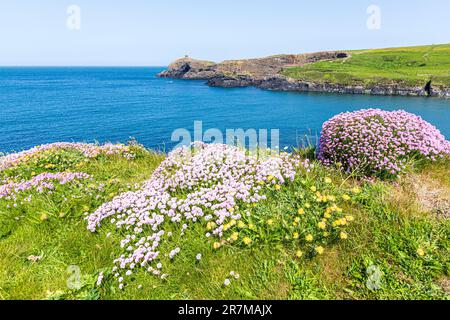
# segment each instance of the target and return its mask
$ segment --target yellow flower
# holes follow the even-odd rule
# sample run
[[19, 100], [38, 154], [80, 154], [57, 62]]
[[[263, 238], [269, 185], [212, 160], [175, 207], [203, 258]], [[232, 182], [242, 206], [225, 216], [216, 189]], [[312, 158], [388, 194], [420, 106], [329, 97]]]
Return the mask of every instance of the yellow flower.
[[327, 219], [331, 218], [331, 214], [327, 212], [325, 212], [324, 217], [326, 219]]
[[243, 241], [246, 245], [250, 245], [252, 242], [252, 241], [249, 237], [245, 237], [244, 236]]
[[340, 235], [340, 239], [344, 240], [348, 238], [348, 234], [344, 232], [341, 232]]
[[274, 178], [274, 176], [273, 175], [269, 175], [268, 177], [268, 181], [272, 181]]
[[88, 212], [90, 210], [89, 206], [85, 206], [87, 205], [83, 206], [83, 210], [84, 212]]
[[311, 208], [311, 207], [310, 203], [306, 203], [305, 206], [307, 209]]
[[44, 221], [48, 220], [48, 215], [44, 213], [42, 213], [40, 217], [41, 222], [42, 221]]
[[323, 221], [322, 221], [318, 223], [318, 228], [323, 230], [326, 229], [326, 223]]
[[230, 226], [235, 226], [237, 222], [234, 218], [233, 220], [230, 221]]
[[342, 195], [343, 200], [345, 201], [349, 201], [351, 199], [350, 196], [346, 195], [348, 194], [343, 194], [345, 195]]
[[307, 236], [306, 234], [305, 240], [309, 242], [312, 242], [314, 239], [313, 235], [309, 234]]
[[355, 194], [359, 194], [361, 191], [361, 189], [357, 187], [354, 187], [352, 190], [353, 193]]
[[299, 237], [299, 233], [297, 232], [296, 232], [293, 234], [293, 238], [296, 239], [300, 238]]
[[344, 218], [349, 222], [350, 222], [354, 221], [354, 217], [350, 215], [348, 215]]
[[332, 183], [332, 179], [328, 177], [325, 178], [325, 183], [330, 184]]
[[303, 252], [300, 250], [299, 249], [296, 253], [296, 257], [299, 258], [301, 258], [303, 256]]
[[239, 235], [239, 233], [238, 232], [234, 232], [231, 236], [230, 238], [234, 241], [236, 241], [238, 239]]
[[253, 230], [254, 229], [254, 225], [250, 223], [248, 226], [250, 230]]
[[223, 226], [223, 230], [226, 231], [229, 229], [230, 229], [231, 225], [230, 227], [230, 224], [226, 224], [224, 225]]
[[294, 221], [297, 223], [301, 222], [300, 221], [300, 218], [298, 217], [296, 217]]
[[306, 211], [302, 208], [299, 208], [298, 210], [298, 214], [303, 215], [305, 212]]
[[281, 186], [277, 184], [276, 186], [275, 184], [275, 189], [278, 190], [282, 189], [281, 188]]
[[242, 229], [246, 227], [245, 223], [241, 221], [239, 221], [237, 225], [238, 227], [238, 228]]
[[418, 248], [416, 252], [419, 256], [424, 256], [425, 255], [425, 251], [421, 248]]
[[213, 244], [213, 248], [215, 249], [219, 249], [221, 246], [222, 245], [218, 242], [216, 242]]
[[234, 213], [235, 211], [235, 209], [234, 208], [230, 208], [227, 210], [231, 213]]
[[314, 186], [313, 185], [310, 189], [312, 192], [316, 192], [317, 190], [318, 189]]
[[329, 235], [329, 232], [323, 232], [323, 236], [326, 237], [330, 236]]
[[271, 225], [273, 225], [273, 221], [274, 220], [271, 219], [267, 220], [267, 224], [270, 226]]
[[324, 252], [324, 248], [321, 246], [319, 246], [315, 248], [315, 251], [319, 254], [323, 254]]

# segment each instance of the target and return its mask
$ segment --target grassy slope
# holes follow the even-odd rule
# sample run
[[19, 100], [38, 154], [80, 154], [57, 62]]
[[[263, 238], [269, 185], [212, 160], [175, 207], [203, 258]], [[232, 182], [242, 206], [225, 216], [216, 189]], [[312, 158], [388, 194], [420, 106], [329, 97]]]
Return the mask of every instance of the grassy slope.
[[347, 59], [341, 59], [333, 61], [319, 62], [310, 64], [300, 67], [294, 67], [284, 70], [284, 74], [292, 78], [323, 83], [333, 83], [345, 85], [364, 85], [387, 84], [395, 83], [414, 86], [424, 86], [430, 79], [434, 85], [450, 86], [450, 44], [439, 45], [382, 49], [351, 51], [352, 56]]
[[[89, 233], [80, 212], [93, 209], [116, 194], [127, 189], [129, 184], [145, 180], [161, 160], [161, 156], [146, 152], [137, 160], [129, 161], [116, 157], [91, 161], [78, 169], [95, 175], [95, 180], [107, 184], [106, 189], [97, 200], [97, 194], [83, 194], [78, 198], [62, 202], [36, 196], [32, 205], [23, 209], [6, 210], [0, 202], [0, 299], [36, 299], [51, 298], [86, 299], [286, 299], [328, 299], [403, 298], [448, 299], [449, 263], [448, 221], [423, 210], [414, 202], [415, 196], [405, 177], [399, 184], [380, 182], [364, 185], [352, 204], [343, 209], [357, 218], [350, 228], [349, 239], [326, 248], [324, 255], [314, 258], [295, 258], [289, 241], [280, 241], [271, 237], [271, 227], [267, 227], [265, 240], [249, 248], [226, 246], [215, 252], [204, 238], [202, 229], [193, 230], [183, 238], [183, 250], [167, 271], [171, 276], [164, 281], [142, 272], [137, 273], [136, 283], [144, 283], [143, 289], [131, 285], [123, 292], [115, 289], [112, 281], [107, 279], [100, 288], [95, 287], [96, 275], [111, 266], [112, 260], [117, 254], [117, 242], [122, 238], [117, 233], [108, 238], [104, 235], [113, 229], [104, 228], [97, 234]], [[294, 183], [271, 195], [267, 201], [255, 208], [255, 213], [281, 223], [280, 217], [289, 215], [300, 201], [298, 191], [303, 185]], [[448, 161], [423, 168], [415, 176], [415, 180], [424, 177], [448, 190], [450, 183], [445, 174], [450, 168]], [[319, 166], [306, 178], [321, 181], [326, 176], [332, 177], [334, 188], [352, 187], [356, 181]], [[83, 275], [84, 288], [78, 290], [68, 290], [66, 284], [70, 276], [67, 272], [68, 265], [78, 265]], [[371, 265], [378, 266], [383, 273], [380, 290], [370, 290], [366, 287], [367, 269]], [[241, 279], [225, 289], [222, 284], [231, 269], [240, 273]], [[35, 263], [26, 260], [29, 255], [42, 255], [43, 259]], [[200, 251], [204, 258], [198, 264], [193, 257]], [[49, 218], [43, 221], [38, 217], [45, 211]], [[419, 247], [426, 252], [422, 258], [416, 252]], [[18, 222], [16, 216], [22, 217]]]

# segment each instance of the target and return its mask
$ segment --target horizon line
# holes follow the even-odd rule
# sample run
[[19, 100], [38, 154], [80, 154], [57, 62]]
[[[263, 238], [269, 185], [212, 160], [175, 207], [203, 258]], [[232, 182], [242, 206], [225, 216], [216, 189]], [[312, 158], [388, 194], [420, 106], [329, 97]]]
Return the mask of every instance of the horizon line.
[[[317, 51], [308, 51], [296, 53], [282, 53], [274, 54], [263, 56], [259, 56], [251, 58], [235, 58], [223, 60], [223, 61], [238, 60], [243, 60], [263, 58], [280, 55], [297, 54], [308, 54], [324, 52], [329, 51], [356, 51], [379, 50], [389, 49], [408, 48], [420, 47], [431, 46], [441, 46], [450, 45], [450, 42], [446, 42], [442, 43], [422, 44], [416, 44], [400, 46], [374, 47], [370, 48], [348, 49], [333, 49]], [[48, 68], [52, 67], [71, 68], [77, 68], [75, 67], [86, 68], [93, 67], [98, 68], [102, 67], [109, 68], [117, 68], [124, 67], [122, 68], [133, 67], [156, 67], [167, 68], [171, 62], [166, 65], [38, 65], [0, 65], [0, 68], [5, 68], [12, 67], [10, 68], [29, 67], [34, 67], [38, 68], [39, 67]], [[194, 59], [204, 60], [200, 58], [196, 58]], [[212, 62], [218, 63], [216, 60]]]

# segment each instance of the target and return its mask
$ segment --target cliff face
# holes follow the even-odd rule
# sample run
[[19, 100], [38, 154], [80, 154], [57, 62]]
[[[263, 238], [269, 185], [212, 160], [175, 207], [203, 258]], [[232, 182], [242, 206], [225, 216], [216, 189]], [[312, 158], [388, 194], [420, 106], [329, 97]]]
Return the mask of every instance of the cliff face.
[[246, 81], [261, 81], [269, 77], [279, 76], [281, 71], [286, 67], [303, 65], [309, 63], [326, 60], [332, 60], [338, 58], [345, 58], [349, 54], [342, 52], [321, 52], [323, 53], [296, 55], [279, 55], [259, 59], [237, 60], [230, 60], [219, 63], [197, 60], [189, 58], [184, 58], [177, 60], [170, 65], [167, 70], [159, 74], [160, 77], [166, 77], [184, 79], [192, 79], [215, 80], [210, 83], [218, 85], [223, 81], [223, 86], [240, 86], [249, 85]]
[[223, 87], [227, 88], [253, 86], [264, 89], [282, 91], [319, 92], [364, 94], [381, 95], [429, 96], [450, 97], [450, 92], [448, 88], [432, 87], [408, 87], [396, 84], [369, 86], [354, 85], [350, 86], [328, 83], [321, 83], [307, 82], [287, 77], [281, 74], [284, 68], [303, 65], [314, 62], [340, 59], [350, 57], [349, 53], [341, 51], [332, 51], [308, 54], [290, 55], [280, 55], [257, 59], [237, 60], [228, 60], [220, 63], [198, 60], [186, 57], [178, 60], [169, 65], [168, 69], [162, 72], [157, 76], [180, 79], [206, 80], [209, 86]]

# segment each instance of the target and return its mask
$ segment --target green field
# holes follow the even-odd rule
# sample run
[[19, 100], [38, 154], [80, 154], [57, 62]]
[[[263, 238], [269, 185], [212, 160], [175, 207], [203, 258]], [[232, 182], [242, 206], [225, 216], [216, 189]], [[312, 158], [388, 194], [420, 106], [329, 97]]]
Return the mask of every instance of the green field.
[[[116, 195], [130, 189], [134, 183], [145, 181], [163, 159], [163, 155], [140, 150], [136, 159], [129, 160], [116, 156], [104, 156], [87, 161], [74, 151], [48, 155], [1, 173], [1, 179], [34, 175], [51, 169], [56, 172], [75, 169], [93, 175], [94, 179], [87, 186], [77, 187], [62, 186], [49, 193], [33, 193], [33, 201], [8, 209], [9, 200], [0, 199], [0, 299], [449, 299], [449, 220], [427, 205], [430, 195], [434, 200], [447, 199], [450, 186], [448, 160], [425, 166], [414, 165], [398, 182], [380, 181], [363, 181], [317, 164], [312, 171], [303, 173], [295, 182], [284, 185], [278, 190], [268, 190], [268, 198], [253, 209], [253, 217], [262, 221], [253, 245], [226, 245], [216, 251], [204, 235], [204, 225], [199, 224], [188, 232], [184, 238], [177, 238], [183, 249], [179, 256], [167, 265], [168, 278], [163, 280], [142, 270], [134, 275], [133, 282], [122, 291], [117, 289], [117, 283], [112, 277], [110, 268], [113, 260], [119, 252], [118, 244], [123, 235], [107, 224], [97, 234], [87, 231], [83, 212], [91, 212]], [[343, 206], [344, 212], [353, 216], [355, 221], [348, 226], [348, 239], [328, 243], [322, 255], [298, 257], [296, 243], [286, 230], [296, 214], [298, 206], [304, 204], [305, 192], [312, 187], [337, 194], [348, 193], [352, 199]], [[67, 282], [72, 275], [70, 265], [76, 265], [81, 272], [81, 287], [68, 289]], [[226, 287], [222, 284], [232, 270], [240, 274], [240, 278]], [[99, 287], [95, 284], [99, 272], [105, 272], [105, 279]], [[431, 191], [427, 193], [415, 188], [416, 184], [422, 187], [429, 186]], [[203, 256], [199, 263], [194, 260], [199, 251]], [[40, 257], [34, 262], [32, 256]]]
[[345, 85], [361, 85], [365, 86], [394, 84], [423, 87], [431, 80], [433, 86], [450, 87], [450, 44], [438, 45], [396, 48], [350, 51], [350, 58], [319, 62], [285, 69], [282, 73], [291, 78], [320, 83], [329, 83]]

